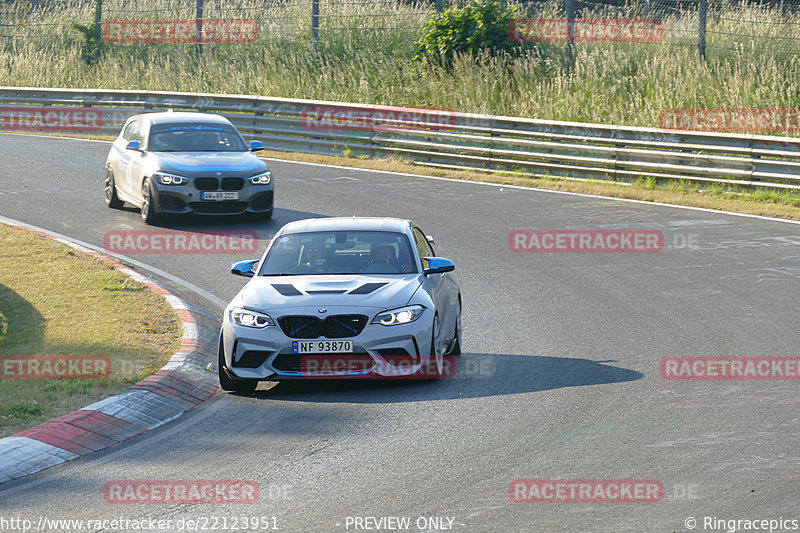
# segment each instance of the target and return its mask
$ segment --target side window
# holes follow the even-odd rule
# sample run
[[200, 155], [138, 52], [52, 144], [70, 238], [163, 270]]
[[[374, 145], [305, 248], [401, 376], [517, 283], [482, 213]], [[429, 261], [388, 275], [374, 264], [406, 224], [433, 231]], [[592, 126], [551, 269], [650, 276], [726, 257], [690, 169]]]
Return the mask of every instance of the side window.
[[138, 140], [143, 143], [143, 137], [141, 129], [142, 128], [142, 124], [140, 120], [133, 120], [126, 126], [123, 132], [123, 139], [127, 141]]
[[133, 125], [132, 134], [133, 135], [132, 140], [137, 140], [141, 143], [145, 142], [144, 141], [144, 137], [142, 129], [143, 129], [143, 123], [141, 119], [134, 121]]
[[136, 121], [134, 120], [129, 123], [125, 128], [123, 132], [122, 136], [125, 141], [129, 141], [133, 140], [132, 134]]
[[418, 228], [414, 226], [413, 231], [414, 241], [421, 259], [423, 268], [428, 268], [428, 262], [422, 257], [433, 257], [435, 254], [430, 244], [427, 240], [424, 233]]

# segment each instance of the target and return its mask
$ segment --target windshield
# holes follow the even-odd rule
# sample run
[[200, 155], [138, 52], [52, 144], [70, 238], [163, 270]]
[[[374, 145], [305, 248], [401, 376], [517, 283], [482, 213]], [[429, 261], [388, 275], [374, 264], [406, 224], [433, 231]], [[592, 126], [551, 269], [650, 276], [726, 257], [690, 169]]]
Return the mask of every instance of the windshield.
[[153, 125], [150, 130], [148, 150], [155, 151], [175, 152], [190, 151], [238, 152], [247, 151], [246, 145], [234, 128], [224, 124], [186, 123], [188, 124], [175, 124]]
[[313, 232], [284, 235], [272, 244], [259, 274], [263, 276], [323, 274], [397, 274], [416, 273], [417, 269], [408, 239], [404, 234], [391, 232], [371, 232]]

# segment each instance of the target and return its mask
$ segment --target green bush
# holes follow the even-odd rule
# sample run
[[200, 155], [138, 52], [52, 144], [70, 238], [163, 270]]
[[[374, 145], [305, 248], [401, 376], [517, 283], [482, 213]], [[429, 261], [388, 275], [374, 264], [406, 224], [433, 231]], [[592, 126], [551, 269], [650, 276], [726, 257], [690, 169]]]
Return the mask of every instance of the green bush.
[[523, 46], [510, 38], [509, 29], [512, 19], [522, 17], [522, 9], [516, 5], [509, 5], [499, 0], [476, 0], [471, 4], [461, 8], [455, 7], [434, 15], [426, 24], [421, 38], [415, 42], [414, 59], [423, 63], [451, 65], [455, 54], [460, 53], [467, 53], [476, 58], [480, 52], [487, 52], [492, 56], [496, 56], [504, 52], [514, 54], [523, 50]]

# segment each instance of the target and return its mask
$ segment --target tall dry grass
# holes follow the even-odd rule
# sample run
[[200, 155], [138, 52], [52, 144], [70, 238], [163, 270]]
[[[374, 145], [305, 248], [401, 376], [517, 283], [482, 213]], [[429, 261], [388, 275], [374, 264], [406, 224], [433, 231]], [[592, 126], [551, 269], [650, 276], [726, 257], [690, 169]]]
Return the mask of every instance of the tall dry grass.
[[[574, 65], [569, 61], [564, 44], [547, 43], [521, 58], [458, 58], [451, 70], [421, 70], [411, 59], [413, 41], [431, 11], [430, 5], [413, 5], [393, 0], [358, 3], [353, 0], [322, 1], [319, 43], [315, 51], [310, 44], [310, 0], [265, 3], [257, 0], [205, 1], [207, 18], [257, 18], [261, 26], [261, 42], [250, 45], [207, 45], [198, 60], [191, 45], [130, 45], [113, 47], [96, 65], [88, 66], [81, 61], [79, 35], [64, 26], [67, 19], [87, 21], [92, 17], [88, 2], [60, 0], [61, 10], [27, 14], [29, 29], [44, 32], [37, 38], [0, 39], [0, 84], [14, 86], [85, 87], [249, 94], [435, 108], [548, 119], [658, 127], [659, 112], [667, 108], [800, 108], [800, 49], [792, 49], [793, 41], [784, 39], [787, 28], [800, 28], [800, 14], [778, 8], [743, 4], [709, 14], [707, 62], [698, 57], [696, 12], [672, 13], [664, 18], [665, 36], [661, 43], [575, 43]], [[104, 3], [104, 18], [192, 18], [194, 1], [158, 0], [154, 2], [115, 0]], [[640, 11], [607, 10], [581, 13], [585, 16], [644, 16]], [[530, 16], [558, 17], [559, 3], [551, 2]]]

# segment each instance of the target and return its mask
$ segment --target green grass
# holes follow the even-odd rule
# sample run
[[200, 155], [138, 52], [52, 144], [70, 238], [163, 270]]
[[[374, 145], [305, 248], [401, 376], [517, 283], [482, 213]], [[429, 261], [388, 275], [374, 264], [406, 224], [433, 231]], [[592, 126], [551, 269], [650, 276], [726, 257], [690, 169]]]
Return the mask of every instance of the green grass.
[[174, 311], [162, 297], [102, 262], [55, 241], [22, 229], [0, 224], [0, 357], [18, 355], [106, 356], [111, 360], [111, 375], [104, 379], [0, 379], [0, 437], [9, 435], [122, 391], [161, 367], [179, 347], [182, 333]]
[[[322, 0], [321, 7], [320, 44], [315, 52], [308, 44], [310, 1], [263, 4], [254, 0], [231, 0], [223, 4], [209, 0], [205, 2], [207, 18], [257, 18], [261, 23], [262, 44], [253, 45], [208, 45], [198, 61], [192, 45], [132, 45], [115, 47], [93, 67], [81, 62], [79, 34], [66, 28], [67, 18], [85, 22], [91, 19], [91, 2], [75, 2], [56, 13], [25, 13], [25, 21], [57, 25], [38, 29], [45, 32], [38, 40], [3, 40], [0, 49], [0, 81], [3, 85], [85, 87], [247, 94], [432, 108], [557, 120], [659, 127], [659, 112], [671, 108], [797, 108], [800, 104], [800, 51], [787, 48], [792, 41], [778, 39], [790, 24], [800, 24], [800, 14], [750, 4], [734, 5], [709, 11], [708, 62], [699, 59], [696, 44], [697, 15], [693, 12], [664, 18], [665, 36], [663, 43], [575, 43], [575, 65], [570, 67], [563, 44], [544, 44], [534, 53], [515, 59], [486, 58], [478, 63], [463, 57], [457, 60], [451, 70], [421, 69], [411, 60], [414, 39], [432, 10], [429, 4], [418, 7], [393, 0], [380, 0], [359, 4]], [[176, 10], [169, 0], [127, 3], [135, 9], [166, 9], [151, 18], [191, 18], [191, 13]], [[105, 0], [105, 18], [148, 18], [124, 12], [123, 0]], [[605, 10], [583, 16], [642, 16], [641, 12]], [[560, 16], [557, 1], [528, 16]], [[15, 29], [24, 33], [24, 24]]]

